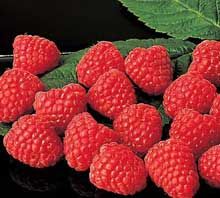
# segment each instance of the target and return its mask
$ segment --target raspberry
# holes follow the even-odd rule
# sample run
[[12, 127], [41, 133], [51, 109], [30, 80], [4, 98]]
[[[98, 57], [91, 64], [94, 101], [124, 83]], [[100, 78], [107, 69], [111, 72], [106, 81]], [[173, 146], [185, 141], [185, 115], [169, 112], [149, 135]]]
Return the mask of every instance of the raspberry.
[[57, 129], [57, 119], [55, 119], [55, 116], [44, 115], [38, 114], [31, 114], [33, 115], [36, 122], [40, 124], [43, 124], [45, 127], [50, 128], [54, 130], [55, 130], [58, 135], [62, 135], [61, 130], [60, 132], [58, 127]]
[[103, 115], [112, 119], [116, 117], [118, 113], [119, 113], [126, 107], [132, 104], [136, 103], [136, 98], [134, 89], [131, 82], [129, 80], [124, 73], [118, 70], [114, 69], [113, 69], [109, 71], [100, 76], [96, 83], [89, 89], [88, 94], [88, 102], [91, 106], [93, 109], [97, 111]]
[[203, 79], [201, 75], [189, 74], [184, 74], [174, 81], [171, 84], [166, 90], [164, 94], [164, 99], [163, 103], [166, 114], [172, 118], [175, 117], [178, 112], [184, 108], [194, 109], [195, 110], [200, 112], [201, 113], [205, 113], [209, 112], [210, 109], [213, 101], [216, 95], [216, 87], [208, 81], [205, 79]]
[[220, 143], [220, 135], [219, 130], [218, 123], [215, 117], [210, 115], [203, 115], [198, 112], [194, 110], [186, 109], [182, 109], [176, 116], [173, 121], [171, 125], [170, 131], [169, 133], [171, 138], [179, 139], [186, 143], [189, 147], [190, 146], [193, 152], [197, 159], [203, 152], [204, 152], [209, 148], [214, 145]]
[[128, 147], [113, 142], [108, 144], [103, 145], [100, 149], [100, 153], [95, 156], [90, 167], [90, 175], [89, 173], [91, 183], [92, 183], [98, 188], [115, 193], [123, 195], [132, 195], [144, 189], [146, 185], [146, 179], [147, 175], [144, 164], [143, 160], [135, 155]]
[[73, 83], [63, 87], [62, 89], [58, 88], [59, 89], [52, 89], [46, 92], [38, 92], [36, 95], [34, 105], [37, 114], [48, 117], [49, 120], [55, 124], [55, 126], [59, 132], [57, 133], [63, 133], [63, 132], [66, 128], [68, 124], [74, 116], [75, 115], [84, 111], [85, 111], [86, 107], [86, 91], [83, 87], [78, 84], [73, 84]]
[[199, 177], [197, 171], [195, 160], [190, 148], [179, 140], [172, 139], [168, 139], [168, 140], [160, 142], [156, 144], [150, 149], [145, 158], [145, 162], [146, 168], [151, 178], [157, 186], [162, 188], [170, 197], [177, 198], [185, 198], [192, 197], [197, 191], [199, 187]]
[[114, 124], [114, 129], [119, 135], [122, 143], [130, 147], [133, 151], [141, 154], [145, 154], [152, 145], [160, 141], [162, 133], [162, 121], [159, 113], [154, 106], [149, 105], [140, 103], [141, 104], [134, 104], [127, 107], [118, 115], [114, 121], [113, 126]]
[[220, 84], [220, 42], [218, 41], [210, 40], [206, 40], [197, 45], [197, 46], [193, 52], [193, 60], [188, 70], [189, 72], [194, 71], [198, 72], [200, 74], [205, 78], [217, 86], [219, 86]]
[[220, 145], [217, 145], [212, 147], [202, 155], [200, 159], [199, 158], [198, 166], [201, 177], [205, 179], [207, 182], [209, 184], [214, 187], [219, 188], [220, 188]]
[[58, 65], [60, 58], [60, 52], [54, 42], [50, 41], [47, 39], [42, 37], [29, 35], [18, 35], [15, 39], [13, 45], [14, 50], [13, 51], [14, 58], [13, 61], [13, 68], [16, 68], [26, 70], [35, 75], [44, 73], [47, 71], [51, 70]]
[[35, 94], [39, 91], [40, 91], [44, 90], [44, 86], [38, 77], [33, 75], [30, 73], [22, 70], [16, 69], [12, 69], [4, 72], [4, 73], [0, 78], [0, 110], [1, 108], [0, 115], [0, 122], [12, 122], [16, 120], [21, 116], [31, 111], [32, 111], [32, 105], [34, 101]]
[[96, 82], [100, 75], [114, 68], [119, 70], [124, 71], [124, 60], [122, 56], [119, 51], [113, 43], [105, 41], [102, 41], [90, 48], [86, 54], [82, 57], [76, 68], [77, 71], [78, 81], [87, 87], [90, 87]]
[[125, 66], [126, 72], [129, 76], [134, 82], [136, 84], [145, 92], [150, 95], [158, 95], [162, 94], [172, 81], [173, 75], [173, 71], [170, 58], [168, 53], [167, 52], [166, 48], [162, 47], [164, 46], [153, 46], [147, 49], [143, 48], [136, 48], [131, 51], [125, 60]]
[[84, 171], [88, 169], [92, 161], [92, 159], [99, 149], [102, 144], [118, 140], [116, 133], [111, 129], [107, 127], [102, 124], [98, 124], [89, 113], [85, 112], [75, 116], [69, 124], [65, 133], [64, 144], [64, 151], [68, 165], [78, 171]]
[[216, 117], [220, 118], [220, 94], [218, 95], [217, 95], [213, 102], [213, 103], [210, 110], [210, 114], [213, 115], [218, 116]]
[[63, 153], [63, 147], [61, 139], [57, 135], [53, 129], [45, 125], [38, 120], [35, 115], [27, 115], [22, 117], [16, 122], [13, 125], [9, 132], [5, 136], [3, 141], [6, 148], [7, 152], [11, 155], [16, 159], [32, 167], [38, 168], [42, 168], [51, 166], [55, 164], [61, 157]]

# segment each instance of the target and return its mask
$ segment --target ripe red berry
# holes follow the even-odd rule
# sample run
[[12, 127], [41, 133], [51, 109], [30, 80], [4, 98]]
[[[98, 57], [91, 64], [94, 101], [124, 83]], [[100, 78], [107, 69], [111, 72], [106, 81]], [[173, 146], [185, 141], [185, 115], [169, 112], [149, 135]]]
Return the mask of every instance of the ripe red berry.
[[123, 71], [124, 71], [124, 60], [118, 49], [116, 47], [112, 42], [102, 41], [90, 48], [87, 53], [83, 56], [78, 64], [76, 69], [77, 71], [78, 81], [87, 87], [91, 87], [97, 80], [99, 76], [112, 69], [117, 69]]
[[210, 149], [203, 154], [199, 160], [198, 165], [199, 171], [202, 178], [205, 179], [206, 182], [212, 186], [218, 188], [220, 188], [220, 145], [217, 145], [210, 148]]
[[55, 43], [45, 38], [37, 36], [27, 35], [18, 35], [15, 39], [13, 45], [13, 53], [14, 57], [13, 62], [13, 68], [16, 68], [25, 70], [36, 75], [39, 74], [45, 73], [47, 71], [51, 70], [58, 65], [60, 58], [60, 52], [57, 47]]
[[202, 76], [193, 74], [186, 74], [181, 76], [177, 79], [171, 83], [171, 84], [166, 90], [164, 94], [164, 99], [163, 103], [166, 114], [172, 118], [174, 118], [178, 112], [184, 108], [194, 109], [195, 110], [200, 112], [201, 113], [205, 113], [209, 112], [210, 109], [213, 101], [216, 95], [216, 87], [208, 81], [207, 80], [202, 78]]
[[159, 113], [154, 106], [149, 105], [141, 103], [139, 104], [134, 104], [127, 107], [115, 118], [113, 125], [115, 130], [119, 136], [122, 143], [130, 147], [133, 151], [141, 154], [145, 154], [152, 145], [160, 141], [162, 133], [162, 121]]
[[0, 122], [12, 122], [16, 120], [21, 116], [31, 111], [32, 111], [32, 105], [34, 101], [35, 94], [39, 91], [40, 91], [44, 90], [44, 86], [43, 84], [37, 76], [35, 76], [28, 72], [22, 70], [16, 69], [12, 69], [4, 72], [4, 73], [0, 78]]
[[173, 121], [171, 125], [170, 131], [169, 133], [171, 138], [179, 139], [183, 142], [184, 142], [189, 146], [190, 146], [193, 152], [197, 159], [203, 152], [204, 152], [209, 148], [214, 145], [220, 143], [220, 131], [218, 125], [217, 119], [213, 116], [209, 115], [203, 115], [198, 112], [194, 110], [186, 109], [182, 109], [176, 116]]
[[78, 171], [84, 171], [88, 169], [90, 165], [95, 154], [98, 153], [100, 146], [106, 143], [118, 140], [117, 134], [111, 129], [107, 127], [102, 124], [98, 124], [89, 113], [85, 112], [75, 116], [69, 124], [65, 132], [64, 145], [64, 150], [65, 156], [69, 166], [73, 168]]
[[220, 84], [220, 42], [218, 41], [210, 40], [206, 40], [197, 45], [197, 46], [193, 52], [193, 60], [190, 66], [188, 71], [190, 72], [195, 71], [202, 75], [205, 78], [217, 86], [219, 86]]
[[136, 84], [145, 92], [150, 95], [158, 95], [162, 94], [172, 81], [173, 77], [173, 71], [170, 58], [168, 53], [167, 52], [166, 48], [162, 47], [164, 46], [153, 46], [147, 49], [145, 48], [136, 48], [131, 51], [125, 60], [125, 66], [126, 72], [129, 76], [134, 82]]
[[193, 197], [197, 191], [199, 187], [199, 178], [195, 161], [193, 154], [190, 148], [179, 140], [171, 139], [167, 139], [169, 140], [159, 142], [152, 147], [147, 154], [145, 160], [146, 170], [148, 171], [151, 178], [157, 186], [162, 188], [170, 197], [177, 198], [184, 198]]
[[88, 94], [88, 102], [91, 106], [93, 109], [97, 111], [103, 115], [112, 119], [116, 117], [118, 113], [119, 113], [126, 107], [132, 104], [136, 103], [136, 98], [134, 89], [131, 82], [129, 80], [124, 73], [118, 70], [114, 69], [113, 69], [109, 71], [100, 76], [96, 83], [89, 89]]
[[217, 95], [213, 102], [213, 103], [210, 110], [210, 114], [213, 115], [214, 115], [220, 119], [220, 94], [218, 95]]
[[95, 156], [90, 167], [90, 175], [89, 173], [91, 183], [92, 183], [98, 188], [115, 193], [123, 195], [132, 195], [142, 190], [146, 187], [146, 179], [147, 175], [144, 164], [143, 160], [135, 155], [128, 147], [113, 142], [113, 143], [103, 145], [100, 149], [100, 153]]
[[63, 154], [63, 147], [61, 139], [59, 138], [54, 130], [41, 122], [39, 117], [36, 117], [36, 115], [27, 115], [22, 117], [16, 122], [15, 122], [10, 130], [5, 136], [3, 141], [6, 148], [7, 152], [15, 158], [23, 163], [36, 168], [43, 168], [48, 167], [54, 165], [60, 159]]
[[73, 84], [73, 83], [63, 87], [62, 89], [58, 88], [56, 89], [52, 89], [46, 92], [38, 92], [36, 95], [34, 105], [37, 114], [49, 116], [51, 121], [55, 123], [55, 127], [58, 129], [59, 133], [63, 133], [66, 128], [68, 124], [75, 115], [84, 111], [85, 111], [86, 107], [86, 91], [83, 87], [78, 84]]

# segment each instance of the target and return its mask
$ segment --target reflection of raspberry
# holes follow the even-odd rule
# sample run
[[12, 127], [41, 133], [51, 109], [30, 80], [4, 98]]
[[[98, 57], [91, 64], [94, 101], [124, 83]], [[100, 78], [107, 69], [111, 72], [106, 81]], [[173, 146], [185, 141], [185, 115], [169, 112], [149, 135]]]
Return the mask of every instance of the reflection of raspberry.
[[88, 174], [87, 172], [76, 172], [71, 171], [71, 175], [70, 173], [68, 178], [70, 183], [71, 189], [81, 197], [89, 197], [94, 198], [94, 196], [96, 189], [89, 181]]
[[9, 166], [9, 174], [13, 182], [17, 184], [20, 187], [24, 189], [32, 192], [32, 191], [39, 192], [47, 192], [56, 191], [61, 185], [64, 181], [65, 177], [61, 170], [59, 166], [56, 166], [52, 168], [46, 169], [35, 169], [30, 167], [24, 166], [21, 165], [21, 164], [11, 160], [12, 162]]
[[65, 132], [64, 145], [64, 150], [65, 156], [69, 166], [73, 168], [78, 171], [84, 171], [88, 169], [92, 161], [92, 159], [99, 149], [102, 144], [118, 140], [116, 133], [111, 129], [101, 124], [98, 124], [89, 113], [86, 112], [76, 115], [69, 124]]
[[88, 51], [82, 58], [78, 64], [77, 67], [77, 74], [79, 82], [86, 86], [86, 87], [90, 87], [96, 82], [100, 75], [114, 68], [119, 70], [124, 71], [124, 60], [122, 56], [118, 50], [114, 45], [113, 43], [105, 41], [102, 41], [95, 45], [91, 48]]
[[112, 119], [116, 117], [118, 113], [119, 113], [126, 107], [132, 104], [136, 103], [136, 98], [134, 89], [131, 83], [124, 73], [119, 71], [120, 70], [113, 69], [109, 71], [100, 76], [96, 83], [91, 87], [88, 93], [88, 101], [92, 108], [97, 111], [103, 115]]
[[220, 145], [218, 145], [212, 147], [202, 155], [200, 159], [198, 164], [199, 170], [201, 177], [205, 179], [211, 186], [218, 188], [220, 188]]
[[9, 132], [5, 135], [4, 140], [4, 145], [6, 148], [7, 152], [11, 155], [16, 159], [32, 167], [38, 168], [42, 168], [51, 166], [55, 164], [59, 160], [63, 153], [63, 146], [61, 140], [53, 129], [43, 124], [38, 122], [38, 119], [35, 119], [35, 115], [27, 115], [22, 117], [16, 122], [13, 125]]
[[14, 58], [13, 61], [13, 68], [16, 68], [28, 71], [31, 73], [36, 74], [41, 74], [52, 69], [58, 65], [60, 58], [60, 53], [55, 43], [45, 38], [37, 36], [25, 35], [18, 35], [15, 39], [13, 45], [14, 50], [13, 51]]
[[146, 153], [149, 148], [154, 144], [159, 141], [160, 141], [162, 133], [162, 121], [159, 113], [154, 106], [152, 106], [145, 104], [139, 103], [141, 104], [135, 104], [131, 105], [123, 110], [116, 118], [114, 121], [114, 130], [118, 133], [123, 144], [125, 144], [129, 146], [134, 151], [140, 153]]
[[193, 60], [189, 68], [189, 72], [195, 71], [202, 75], [208, 80], [214, 84], [218, 86], [220, 85], [220, 42], [218, 41], [210, 40], [206, 40], [197, 45], [197, 46], [193, 52]]
[[21, 116], [31, 111], [32, 111], [32, 105], [34, 101], [35, 94], [39, 91], [40, 91], [44, 90], [44, 86], [38, 77], [33, 75], [30, 73], [22, 70], [16, 69], [12, 69], [4, 72], [4, 73], [0, 78], [0, 122], [11, 122], [16, 120]]
[[136, 48], [131, 51], [125, 60], [125, 66], [126, 72], [129, 76], [134, 82], [136, 84], [145, 92], [151, 95], [158, 95], [162, 94], [171, 82], [173, 77], [173, 72], [170, 58], [168, 53], [167, 52], [166, 48], [162, 47], [164, 46], [153, 46], [147, 49], [143, 48]]
[[74, 116], [78, 113], [85, 111], [86, 107], [86, 91], [83, 87], [78, 84], [71, 84], [67, 85], [61, 89], [52, 89], [46, 92], [38, 92], [36, 95], [34, 105], [37, 114], [44, 116], [47, 116], [50, 121], [54, 123], [56, 128], [58, 129], [58, 133], [62, 133], [66, 128], [68, 124]]
[[157, 186], [162, 188], [169, 196], [177, 198], [182, 197], [182, 198], [191, 197], [195, 194], [199, 187], [199, 177], [197, 171], [195, 160], [190, 148], [179, 140], [170, 139], [168, 140], [159, 142], [152, 147], [148, 152], [145, 158], [145, 162], [147, 171], [148, 171], [151, 178]]
[[179, 110], [181, 110], [185, 108], [193, 109], [200, 112], [201, 113], [206, 113], [209, 111], [213, 101], [216, 95], [216, 89], [214, 85], [213, 85], [208, 81], [202, 78], [202, 76], [193, 74], [186, 74], [181, 76], [173, 82], [171, 84], [166, 90], [164, 94], [164, 99], [163, 103], [166, 114], [170, 116], [171, 118], [175, 117]]
[[196, 111], [188, 109], [184, 109], [178, 113], [171, 124], [170, 135], [171, 138], [179, 139], [186, 143], [187, 145], [191, 147], [192, 150], [196, 157], [198, 157], [205, 151], [212, 146], [216, 144], [220, 143], [220, 138], [219, 129], [217, 121], [215, 117], [210, 115], [203, 115]]
[[92, 163], [90, 167], [90, 181], [98, 188], [102, 189], [123, 195], [132, 195], [140, 191], [145, 188], [146, 184], [146, 180], [147, 174], [145, 170], [144, 164], [141, 158], [137, 157], [128, 147], [116, 143], [104, 144], [100, 149], [100, 153], [95, 156]]

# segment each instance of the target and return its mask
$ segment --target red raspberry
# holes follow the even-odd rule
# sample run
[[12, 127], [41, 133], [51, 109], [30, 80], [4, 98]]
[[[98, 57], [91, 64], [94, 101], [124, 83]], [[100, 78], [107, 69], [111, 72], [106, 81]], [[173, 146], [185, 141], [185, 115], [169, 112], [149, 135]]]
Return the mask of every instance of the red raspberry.
[[198, 112], [194, 110], [186, 109], [184, 109], [180, 111], [179, 112], [174, 119], [171, 125], [170, 131], [169, 133], [171, 138], [179, 139], [186, 143], [189, 147], [190, 146], [193, 152], [197, 159], [203, 152], [204, 152], [209, 148], [214, 145], [220, 143], [220, 135], [219, 130], [218, 123], [215, 117], [210, 115], [203, 115]]
[[212, 147], [202, 155], [200, 159], [199, 158], [198, 166], [201, 177], [205, 179], [211, 186], [218, 188], [220, 188], [220, 145], [217, 145]]
[[171, 84], [166, 90], [164, 94], [164, 99], [163, 103], [166, 114], [170, 116], [171, 118], [175, 117], [178, 112], [184, 108], [194, 109], [195, 110], [200, 112], [201, 113], [205, 113], [209, 112], [211, 106], [214, 99], [216, 95], [216, 87], [208, 81], [202, 78], [202, 76], [198, 75], [190, 74], [186, 74], [181, 76], [177, 79], [171, 83]]
[[141, 104], [134, 104], [127, 107], [118, 115], [114, 121], [113, 126], [114, 124], [114, 129], [119, 135], [122, 143], [130, 147], [133, 151], [141, 154], [145, 154], [152, 145], [160, 141], [162, 133], [162, 121], [159, 113], [156, 109], [156, 108], [150, 105], [139, 103]]
[[89, 89], [88, 94], [88, 102], [91, 106], [94, 109], [103, 115], [112, 119], [116, 117], [118, 113], [119, 113], [126, 107], [132, 104], [136, 103], [136, 98], [134, 89], [131, 82], [129, 80], [124, 73], [119, 71], [120, 70], [113, 69], [109, 71], [100, 76], [96, 83]]
[[166, 48], [162, 46], [153, 46], [147, 49], [143, 48], [136, 48], [131, 51], [125, 60], [125, 66], [126, 72], [129, 76], [134, 82], [136, 84], [145, 92], [150, 95], [158, 95], [162, 94], [172, 81], [173, 75], [173, 71], [170, 58], [168, 53], [167, 52]]
[[16, 122], [15, 122], [10, 130], [4, 138], [4, 145], [6, 148], [7, 152], [11, 155], [16, 159], [32, 167], [38, 168], [42, 168], [51, 166], [55, 164], [59, 160], [63, 154], [63, 147], [61, 139], [57, 135], [54, 130], [46, 125], [39, 121], [41, 119], [35, 115], [27, 115], [22, 117]]
[[191, 71], [195, 71], [202, 75], [205, 78], [217, 86], [219, 86], [220, 84], [220, 42], [218, 41], [210, 40], [206, 40], [197, 45], [197, 46], [193, 52], [193, 60], [190, 66], [188, 71], [191, 72]]
[[32, 105], [34, 101], [35, 94], [39, 91], [40, 91], [44, 90], [44, 86], [43, 84], [37, 76], [35, 76], [28, 72], [22, 70], [16, 69], [12, 69], [4, 72], [4, 73], [0, 78], [0, 122], [11, 122], [16, 120], [21, 116], [31, 111], [32, 111]]
[[89, 173], [91, 183], [92, 183], [98, 188], [115, 193], [123, 195], [132, 195], [142, 190], [146, 187], [146, 179], [147, 175], [144, 164], [143, 160], [135, 155], [128, 147], [113, 142], [108, 144], [103, 145], [100, 149], [100, 153], [95, 156], [90, 167], [90, 175]]
[[88, 169], [90, 165], [95, 154], [98, 153], [100, 146], [106, 143], [118, 140], [117, 134], [111, 129], [107, 127], [102, 124], [98, 124], [89, 113], [86, 112], [76, 115], [69, 124], [65, 132], [64, 145], [64, 151], [68, 165], [78, 171], [84, 171]]
[[96, 82], [100, 75], [114, 68], [119, 70], [124, 71], [124, 60], [118, 49], [117, 49], [112, 42], [102, 41], [90, 48], [88, 51], [82, 58], [78, 64], [76, 69], [77, 71], [78, 81], [87, 87], [90, 87]]
[[220, 94], [218, 95], [217, 95], [213, 102], [213, 103], [210, 110], [210, 114], [214, 115], [218, 117], [220, 120]]
[[170, 197], [177, 198], [191, 198], [197, 191], [199, 187], [199, 178], [195, 161], [193, 154], [190, 148], [179, 140], [172, 139], [168, 139], [168, 140], [160, 142], [156, 144], [150, 149], [145, 158], [145, 162], [146, 168], [151, 178], [157, 186], [162, 188]]
[[78, 84], [73, 84], [73, 83], [63, 87], [62, 89], [58, 88], [59, 89], [52, 89], [46, 92], [38, 92], [36, 95], [34, 105], [37, 114], [44, 116], [48, 116], [48, 118], [51, 122], [56, 123], [55, 126], [61, 134], [66, 128], [68, 124], [75, 115], [84, 111], [85, 111], [86, 107], [86, 91], [83, 87]]
[[60, 132], [58, 128], [57, 130], [57, 119], [54, 119], [57, 117], [53, 116], [46, 115], [36, 114], [31, 114], [33, 115], [36, 122], [38, 123], [42, 123], [45, 127], [50, 128], [51, 128], [56, 131], [56, 132], [59, 136], [61, 134], [61, 130]]
[[13, 68], [16, 68], [25, 70], [36, 75], [39, 74], [45, 73], [47, 71], [51, 70], [58, 65], [60, 58], [60, 52], [54, 42], [50, 41], [47, 39], [42, 37], [29, 35], [18, 35], [15, 39], [13, 45], [14, 50], [13, 51], [14, 58], [13, 61]]

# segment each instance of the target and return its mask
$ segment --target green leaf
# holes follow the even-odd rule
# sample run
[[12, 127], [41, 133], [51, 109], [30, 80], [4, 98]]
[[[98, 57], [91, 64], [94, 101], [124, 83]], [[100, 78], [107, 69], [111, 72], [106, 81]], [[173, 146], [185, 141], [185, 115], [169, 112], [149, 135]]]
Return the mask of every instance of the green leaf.
[[10, 125], [6, 124], [0, 123], [0, 135], [2, 136], [6, 135], [6, 134], [9, 130], [11, 127]]
[[181, 75], [186, 73], [190, 64], [192, 60], [191, 54], [186, 54], [184, 55], [183, 55], [173, 60], [175, 71], [175, 77], [177, 77]]
[[160, 112], [162, 120], [162, 125], [164, 126], [170, 123], [170, 119], [166, 114], [164, 110], [164, 108], [162, 104], [161, 104], [158, 109], [159, 113]]
[[[192, 52], [195, 46], [194, 44], [188, 41], [184, 41], [170, 38], [171, 39], [166, 39], [160, 38], [158, 39], [147, 39], [149, 40], [143, 39], [142, 40], [136, 39], [132, 39], [125, 41], [117, 41], [113, 43], [118, 47], [118, 48], [123, 55], [123, 56], [127, 56], [130, 50], [131, 51], [133, 48], [138, 47], [149, 47], [153, 45], [162, 45], [166, 47], [172, 59], [188, 53]], [[63, 63], [64, 64], [59, 67], [48, 73], [41, 78], [42, 80], [49, 89], [54, 88], [63, 87], [63, 86], [72, 82], [77, 82], [77, 79], [75, 69], [77, 64], [83, 55], [88, 49], [89, 48], [82, 50], [73, 53], [64, 57], [63, 59]]]
[[56, 69], [45, 75], [41, 78], [42, 82], [46, 85], [48, 89], [55, 88], [60, 88], [69, 83], [73, 82], [73, 83], [77, 81], [75, 69], [74, 65], [70, 63], [67, 63]]
[[85, 49], [80, 50], [72, 53], [68, 55], [64, 55], [62, 58], [64, 64], [69, 63], [75, 62], [75, 60], [78, 64], [78, 62], [86, 51], [88, 51], [89, 48], [85, 48]]
[[143, 22], [148, 26], [156, 30], [156, 31], [166, 33], [171, 36], [182, 39], [186, 39], [190, 37], [205, 39], [220, 39], [220, 0], [119, 0], [128, 10], [138, 17], [139, 20]]
[[65, 56], [63, 59], [64, 64], [50, 72], [44, 75], [41, 79], [48, 89], [55, 88], [60, 88], [67, 84], [77, 82], [76, 71], [75, 71], [77, 63], [85, 52], [85, 50], [79, 50], [81, 51], [74, 52], [70, 55], [72, 56]]
[[130, 50], [131, 51], [133, 48], [138, 47], [146, 47], [144, 48], [150, 47], [154, 45], [161, 45], [167, 48], [168, 51], [172, 59], [173, 58], [174, 58], [190, 52], [194, 49], [195, 45], [194, 43], [187, 41], [183, 41], [178, 39], [168, 38], [170, 39], [158, 38], [156, 39], [132, 39], [125, 41], [118, 41], [114, 42], [115, 44], [123, 55], [123, 56], [127, 56]]

